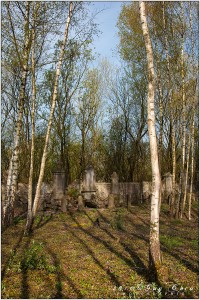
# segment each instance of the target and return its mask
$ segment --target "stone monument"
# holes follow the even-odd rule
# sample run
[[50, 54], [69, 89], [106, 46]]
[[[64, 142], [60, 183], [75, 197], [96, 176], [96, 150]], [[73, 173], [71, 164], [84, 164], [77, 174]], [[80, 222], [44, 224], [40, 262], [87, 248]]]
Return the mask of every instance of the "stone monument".
[[81, 192], [85, 200], [86, 205], [88, 205], [92, 207], [96, 207], [96, 199], [95, 201], [96, 195], [96, 178], [93, 167], [92, 166], [88, 166], [85, 170], [83, 178], [82, 190]]
[[53, 205], [57, 211], [58, 210], [61, 209], [64, 213], [66, 210], [66, 206], [67, 206], [65, 194], [65, 184], [66, 186], [65, 172], [62, 168], [60, 163], [58, 163], [58, 167], [57, 170], [53, 172]]

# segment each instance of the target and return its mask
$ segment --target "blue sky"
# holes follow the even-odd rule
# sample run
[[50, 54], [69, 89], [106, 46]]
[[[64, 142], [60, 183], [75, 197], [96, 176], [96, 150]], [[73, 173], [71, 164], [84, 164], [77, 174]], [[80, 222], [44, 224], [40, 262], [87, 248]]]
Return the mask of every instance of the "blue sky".
[[99, 30], [102, 32], [99, 36], [100, 37], [95, 37], [94, 43], [95, 51], [100, 54], [100, 56], [98, 60], [106, 57], [110, 62], [114, 64], [119, 65], [119, 57], [116, 53], [116, 49], [119, 42], [119, 39], [117, 35], [117, 29], [116, 25], [121, 9], [122, 3], [124, 2], [110, 2], [106, 1], [104, 2], [93, 2], [91, 6], [92, 11], [96, 12], [99, 11], [104, 10], [98, 14], [95, 19], [95, 20], [98, 25]]

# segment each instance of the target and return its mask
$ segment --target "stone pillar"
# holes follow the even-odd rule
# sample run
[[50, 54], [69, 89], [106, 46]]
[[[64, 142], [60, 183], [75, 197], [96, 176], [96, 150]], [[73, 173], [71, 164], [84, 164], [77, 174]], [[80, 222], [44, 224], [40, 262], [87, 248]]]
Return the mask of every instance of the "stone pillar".
[[58, 171], [55, 171], [53, 174], [53, 204], [58, 210], [58, 207], [63, 209], [65, 210], [64, 206], [66, 206], [65, 203], [66, 201], [64, 200], [65, 194], [65, 172], [62, 170]]
[[110, 194], [108, 198], [108, 208], [111, 209], [115, 208], [115, 196], [112, 194]]
[[80, 194], [78, 197], [78, 210], [81, 211], [84, 209], [84, 203], [83, 198]]
[[172, 174], [168, 173], [167, 172], [164, 176], [163, 174], [164, 180], [163, 179], [164, 183], [164, 189], [165, 193], [170, 194], [172, 193]]
[[61, 208], [62, 212], [66, 212], [67, 210], [67, 198], [64, 196], [61, 201]]
[[112, 172], [114, 173], [111, 175], [112, 184], [111, 182], [111, 193], [114, 194], [119, 194], [119, 178], [116, 172]]
[[83, 178], [83, 191], [96, 191], [96, 180], [94, 170], [92, 166], [88, 166], [85, 171]]
[[127, 194], [126, 198], [127, 200], [127, 209], [130, 209], [131, 208], [131, 204], [132, 200], [131, 202], [132, 198], [131, 194]]
[[142, 199], [145, 200], [150, 199], [151, 193], [151, 189], [152, 191], [151, 186], [151, 182], [143, 181], [142, 184]]

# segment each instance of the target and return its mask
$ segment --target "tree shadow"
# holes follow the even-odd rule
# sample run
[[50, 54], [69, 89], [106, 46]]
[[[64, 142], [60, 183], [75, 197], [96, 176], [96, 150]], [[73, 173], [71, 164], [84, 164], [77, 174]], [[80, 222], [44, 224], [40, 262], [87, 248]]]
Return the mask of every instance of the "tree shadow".
[[64, 224], [67, 229], [81, 244], [86, 250], [87, 252], [92, 258], [97, 265], [108, 275], [113, 283], [115, 283], [116, 286], [120, 286], [121, 284], [118, 280], [114, 273], [112, 273], [110, 269], [103, 266], [103, 265], [100, 261], [95, 255], [91, 248], [88, 245], [84, 239], [82, 239], [77, 235], [76, 235], [74, 231], [70, 230], [69, 227]]
[[63, 278], [67, 280], [70, 286], [74, 291], [79, 299], [83, 299], [84, 298], [80, 291], [75, 285], [71, 278], [69, 277], [63, 272], [60, 261], [56, 253], [54, 253], [50, 247], [49, 247], [46, 242], [46, 248], [51, 257], [53, 261], [53, 263], [56, 269], [56, 293], [51, 296], [51, 299], [70, 299], [68, 295], [64, 295], [63, 292], [63, 287], [62, 280]]
[[[23, 269], [22, 267], [22, 278], [21, 291], [21, 295], [20, 299], [29, 299], [29, 292], [28, 275], [28, 269], [24, 267]], [[26, 242], [24, 249], [24, 253], [22, 262], [22, 266], [24, 265], [25, 259], [25, 253], [26, 251], [29, 247], [31, 240], [32, 237], [29, 235]]]
[[[180, 251], [176, 249], [173, 251], [174, 250], [170, 250], [161, 243], [160, 242], [160, 247], [161, 251], [162, 251], [170, 255], [176, 259], [181, 263], [187, 268], [193, 272], [198, 274], [199, 270], [199, 269], [192, 264], [192, 263], [185, 259], [180, 257], [176, 252]], [[141, 233], [139, 234], [131, 233], [131, 235], [135, 236], [143, 240], [148, 243], [149, 243], [149, 239], [144, 236], [148, 233], [144, 234], [143, 235], [144, 226], [140, 225], [135, 225], [133, 224], [133, 220], [130, 219], [132, 218], [126, 217], [128, 218], [133, 228], [137, 228], [137, 231]], [[143, 223], [149, 226], [141, 217], [137, 216]], [[142, 229], [142, 234], [141, 232]], [[126, 232], [128, 233], [127, 230]]]
[[[95, 235], [91, 232], [88, 230], [84, 229], [76, 219], [72, 217], [74, 222], [77, 224], [79, 229], [87, 235], [91, 237], [98, 242], [102, 243], [107, 249], [125, 262], [126, 264], [140, 275], [144, 276], [147, 280], [148, 278], [147, 273], [147, 269], [137, 254], [133, 251], [131, 251], [129, 247], [124, 243], [119, 243], [123, 246], [124, 250], [130, 254], [132, 259], [130, 259], [125, 256], [114, 249], [114, 248], [111, 244]], [[139, 263], [139, 267], [138, 268], [137, 263]], [[135, 254], [135, 258], [134, 256]]]
[[[99, 226], [101, 229], [102, 230], [113, 239], [116, 240], [117, 238], [105, 228], [105, 226], [103, 227], [101, 222], [99, 222]], [[105, 223], [109, 224], [110, 226], [110, 223], [108, 219], [106, 218], [97, 210], [97, 212], [99, 216], [104, 222]], [[92, 221], [92, 220], [88, 214], [86, 212], [86, 211], [84, 212], [85, 214], [88, 218], [88, 219]], [[94, 226], [94, 222], [93, 220], [93, 224]]]
[[39, 222], [37, 223], [33, 229], [34, 230], [36, 230], [43, 227], [44, 226], [49, 222], [52, 220], [53, 216], [53, 214], [51, 214], [51, 215], [47, 217], [48, 216], [41, 215], [40, 218]]
[[23, 229], [20, 235], [19, 239], [15, 246], [13, 248], [10, 255], [9, 256], [6, 262], [5, 263], [4, 267], [1, 273], [1, 279], [3, 280], [6, 273], [6, 270], [10, 261], [12, 258], [13, 257], [16, 255], [17, 251], [20, 246], [21, 243], [24, 236], [24, 232]]

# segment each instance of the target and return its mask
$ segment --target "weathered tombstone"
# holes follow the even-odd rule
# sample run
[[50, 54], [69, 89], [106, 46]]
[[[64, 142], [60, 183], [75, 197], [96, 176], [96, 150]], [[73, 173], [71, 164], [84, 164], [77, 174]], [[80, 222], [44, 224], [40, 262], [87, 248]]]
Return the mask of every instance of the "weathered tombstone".
[[79, 195], [78, 198], [78, 210], [81, 211], [84, 209], [84, 203], [82, 195]]
[[115, 208], [115, 196], [116, 195], [110, 194], [108, 198], [108, 208], [111, 209]]
[[85, 171], [84, 174], [83, 179], [82, 190], [81, 192], [85, 201], [86, 206], [91, 207], [97, 207], [96, 199], [96, 180], [94, 170], [92, 166], [88, 166]]
[[57, 171], [53, 172], [53, 206], [57, 209], [55, 210], [61, 209], [65, 211], [66, 204], [65, 197], [65, 171], [60, 168]]
[[62, 212], [66, 212], [67, 210], [67, 198], [64, 196], [61, 201], [61, 208]]
[[162, 176], [164, 177], [163, 182], [164, 188], [163, 186], [165, 193], [170, 194], [171, 194], [172, 190], [172, 174], [170, 174], [169, 172], [164, 175]]
[[96, 181], [94, 170], [92, 166], [88, 166], [85, 171], [83, 179], [83, 191], [96, 191], [96, 185], [95, 187]]
[[145, 200], [150, 199], [151, 193], [151, 189], [152, 191], [151, 186], [151, 182], [143, 181], [142, 184], [142, 199]]
[[131, 208], [132, 196], [131, 194], [127, 194], [126, 198], [127, 200], [127, 209], [130, 209]]
[[119, 178], [117, 173], [116, 172], [112, 172], [114, 173], [111, 175], [112, 184], [111, 182], [111, 193], [114, 194], [119, 194]]

